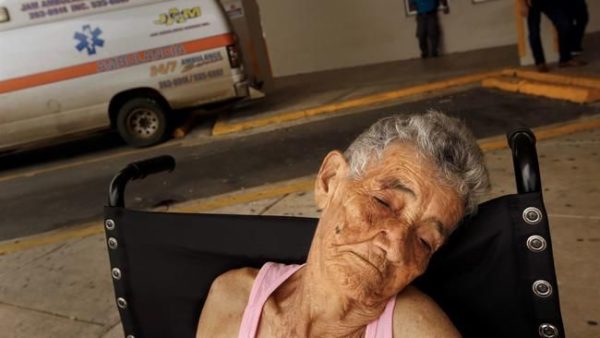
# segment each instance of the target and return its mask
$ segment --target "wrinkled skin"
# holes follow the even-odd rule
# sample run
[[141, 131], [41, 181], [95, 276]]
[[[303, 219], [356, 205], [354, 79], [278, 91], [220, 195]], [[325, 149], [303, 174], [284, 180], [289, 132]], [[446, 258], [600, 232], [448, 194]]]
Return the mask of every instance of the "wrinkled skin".
[[311, 248], [309, 263], [320, 267], [326, 280], [334, 285], [350, 299], [367, 306], [381, 304], [402, 290], [412, 281], [424, 272], [432, 255], [445, 241], [463, 215], [462, 201], [453, 189], [441, 183], [431, 162], [418, 156], [413, 146], [404, 144], [392, 144], [387, 147], [380, 161], [372, 161], [360, 178], [349, 178], [349, 166], [341, 153], [333, 152], [326, 157], [318, 176], [316, 190], [317, 203], [323, 210], [318, 229]]
[[[256, 337], [364, 337], [366, 326], [381, 315], [388, 301], [395, 297], [395, 307], [393, 315], [393, 334], [394, 338], [433, 337], [457, 338], [461, 336], [434, 302], [409, 284], [425, 270], [432, 255], [445, 241], [463, 215], [463, 201], [453, 189], [441, 183], [432, 162], [418, 156], [413, 146], [397, 143], [387, 146], [380, 160], [374, 159], [359, 178], [349, 176], [349, 166], [343, 155], [337, 151], [330, 152], [323, 161], [315, 183], [315, 199], [322, 213], [309, 253], [306, 265], [295, 273], [272, 293], [263, 308]], [[242, 317], [258, 270], [245, 268], [231, 271], [220, 276], [213, 284], [200, 319], [197, 337], [237, 337]]]

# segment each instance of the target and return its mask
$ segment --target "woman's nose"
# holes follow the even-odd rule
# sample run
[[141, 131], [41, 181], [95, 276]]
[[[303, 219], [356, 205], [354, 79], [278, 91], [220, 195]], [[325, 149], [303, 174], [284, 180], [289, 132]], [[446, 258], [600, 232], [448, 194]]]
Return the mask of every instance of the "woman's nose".
[[413, 231], [410, 226], [396, 224], [395, 226], [382, 228], [375, 238], [375, 244], [386, 252], [386, 258], [393, 262], [398, 262], [406, 255], [406, 251], [410, 246], [408, 242], [412, 236], [411, 233]]

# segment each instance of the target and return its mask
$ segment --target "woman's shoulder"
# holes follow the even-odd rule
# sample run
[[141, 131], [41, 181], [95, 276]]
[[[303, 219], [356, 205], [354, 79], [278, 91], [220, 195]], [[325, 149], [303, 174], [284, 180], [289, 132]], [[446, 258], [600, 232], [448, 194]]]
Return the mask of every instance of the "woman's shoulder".
[[[201, 314], [197, 333], [197, 337], [237, 337], [242, 318], [254, 281], [259, 270], [251, 268], [241, 268], [226, 272], [219, 276], [213, 281]], [[224, 321], [230, 325], [223, 325]]]
[[430, 297], [413, 286], [409, 286], [400, 292], [396, 297], [393, 319], [393, 336], [397, 338], [408, 337], [436, 337], [459, 338], [460, 334], [440, 307]]
[[212, 284], [209, 293], [209, 297], [211, 293], [217, 293], [222, 296], [229, 297], [240, 296], [235, 292], [241, 292], [249, 294], [255, 279], [259, 271], [258, 269], [245, 267], [245, 268], [236, 269], [228, 271], [222, 274], [215, 279]]

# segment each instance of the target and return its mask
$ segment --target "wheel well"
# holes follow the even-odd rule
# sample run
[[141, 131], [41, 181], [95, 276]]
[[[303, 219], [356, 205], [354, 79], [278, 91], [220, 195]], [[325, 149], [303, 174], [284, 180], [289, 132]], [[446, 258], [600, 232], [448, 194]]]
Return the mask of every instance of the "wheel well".
[[109, 104], [108, 112], [111, 124], [111, 127], [115, 127], [118, 112], [121, 106], [131, 99], [135, 97], [146, 97], [154, 99], [158, 101], [162, 105], [168, 109], [170, 109], [170, 106], [168, 102], [159, 92], [154, 89], [150, 88], [136, 88], [119, 93], [112, 98]]

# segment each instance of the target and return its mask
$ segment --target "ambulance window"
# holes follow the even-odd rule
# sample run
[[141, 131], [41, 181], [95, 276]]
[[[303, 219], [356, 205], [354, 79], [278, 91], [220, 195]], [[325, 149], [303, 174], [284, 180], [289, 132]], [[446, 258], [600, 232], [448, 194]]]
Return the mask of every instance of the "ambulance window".
[[2, 23], [10, 21], [10, 17], [7, 8], [3, 7], [0, 7], [0, 23]]

